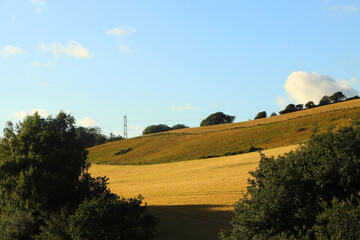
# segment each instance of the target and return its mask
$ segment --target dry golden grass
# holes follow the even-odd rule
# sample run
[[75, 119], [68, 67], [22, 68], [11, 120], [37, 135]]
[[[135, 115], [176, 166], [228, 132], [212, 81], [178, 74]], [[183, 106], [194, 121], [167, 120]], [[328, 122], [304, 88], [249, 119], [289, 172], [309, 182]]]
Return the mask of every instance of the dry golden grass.
[[[143, 136], [100, 145], [89, 149], [89, 159], [91, 163], [110, 164], [148, 164], [174, 162], [210, 157], [211, 156], [222, 156], [228, 153], [235, 153], [240, 151], [247, 152], [252, 147], [267, 149], [296, 144], [307, 140], [312, 132], [313, 124], [317, 121], [321, 132], [331, 125], [340, 126], [349, 124], [354, 116], [359, 113], [360, 99], [331, 105], [273, 117], [246, 122], [205, 127], [198, 128], [184, 129], [162, 133]], [[115, 154], [130, 148], [133, 149], [125, 154]]]
[[[196, 160], [154, 165], [93, 165], [90, 170], [91, 174], [95, 176], [101, 176], [105, 175], [110, 178], [110, 187], [112, 191], [120, 195], [127, 197], [135, 196], [140, 194], [144, 196], [149, 205], [193, 205], [200, 204], [223, 205], [231, 206], [239, 198], [241, 191], [245, 190], [248, 173], [251, 169], [255, 169], [258, 163], [260, 156], [258, 152], [217, 158]], [[285, 147], [262, 151], [267, 155], [278, 155], [296, 148], [292, 146]]]
[[[127, 198], [142, 194], [151, 210], [159, 219], [159, 239], [217, 239], [217, 232], [221, 229], [228, 229], [234, 203], [241, 197], [242, 192], [246, 190], [248, 176], [248, 171], [256, 169], [260, 156], [258, 152], [225, 157], [151, 165], [93, 165], [89, 171], [94, 176], [106, 176], [110, 178], [110, 189], [114, 192]], [[276, 156], [295, 149], [297, 145], [262, 151], [266, 156]]]
[[314, 108], [296, 112], [266, 118], [247, 121], [228, 124], [201, 127], [193, 128], [181, 129], [172, 131], [170, 132], [183, 133], [203, 133], [210, 132], [227, 130], [242, 127], [249, 127], [267, 124], [279, 122], [308, 116], [321, 113], [331, 112], [344, 109], [356, 108], [360, 108], [360, 99], [356, 99], [354, 100], [346, 101]]

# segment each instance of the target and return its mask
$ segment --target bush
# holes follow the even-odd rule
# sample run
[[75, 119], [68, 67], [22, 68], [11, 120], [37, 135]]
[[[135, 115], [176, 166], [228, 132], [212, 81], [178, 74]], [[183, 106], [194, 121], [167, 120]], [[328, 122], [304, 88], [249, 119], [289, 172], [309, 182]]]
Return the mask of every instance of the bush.
[[[236, 203], [234, 217], [232, 221], [233, 230], [230, 236], [223, 236], [224, 239], [295, 239], [305, 238], [314, 239], [314, 234], [322, 228], [318, 226], [327, 226], [325, 221], [318, 221], [326, 216], [327, 220], [335, 210], [323, 210], [324, 203], [335, 205], [331, 202], [335, 197], [340, 201], [346, 201], [353, 195], [355, 206], [359, 207], [360, 175], [360, 122], [356, 119], [351, 127], [341, 127], [336, 133], [330, 129], [326, 132], [318, 135], [313, 135], [307, 143], [303, 145], [297, 150], [275, 158], [262, 156], [258, 168], [250, 173], [252, 177], [249, 181], [248, 192]], [[351, 225], [349, 221], [349, 232], [357, 232], [359, 228], [356, 224]], [[336, 230], [326, 230], [331, 236], [325, 239], [336, 239]], [[342, 228], [342, 220], [337, 225], [335, 219], [333, 229]]]
[[210, 115], [205, 119], [201, 122], [200, 126], [204, 126], [215, 125], [222, 124], [233, 123], [234, 119], [235, 121], [235, 116], [233, 116], [227, 115], [221, 112], [218, 112]]
[[146, 206], [140, 206], [142, 202], [142, 197], [128, 199], [130, 200], [120, 199], [94, 198], [90, 200], [86, 200], [81, 204], [73, 215], [69, 216], [69, 232], [73, 240], [107, 240], [126, 239], [130, 240], [134, 239], [141, 240], [150, 239], [155, 236], [155, 218], [146, 212]]

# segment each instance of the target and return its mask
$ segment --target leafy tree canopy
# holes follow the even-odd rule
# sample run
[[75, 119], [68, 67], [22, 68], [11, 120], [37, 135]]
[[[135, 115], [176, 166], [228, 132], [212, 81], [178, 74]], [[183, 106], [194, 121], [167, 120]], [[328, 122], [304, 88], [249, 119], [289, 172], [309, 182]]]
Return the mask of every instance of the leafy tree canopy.
[[310, 101], [305, 104], [305, 108], [308, 109], [315, 107], [316, 107], [315, 103], [312, 101]]
[[286, 108], [278, 113], [283, 114], [294, 112], [296, 111], [296, 106], [293, 104], [288, 104]]
[[[110, 199], [114, 201], [119, 201], [117, 195], [111, 193], [107, 185], [108, 178], [102, 177], [93, 178], [86, 170], [91, 166], [87, 161], [87, 152], [77, 134], [74, 118], [61, 111], [56, 117], [41, 118], [37, 113], [27, 117], [21, 122], [15, 125], [9, 122], [4, 130], [4, 136], [0, 141], [0, 239], [33, 239], [42, 234], [45, 224], [51, 217], [56, 215], [63, 209], [67, 210], [70, 216], [74, 214], [79, 205], [86, 199], [90, 200], [97, 198]], [[70, 222], [66, 221], [60, 221], [65, 228], [69, 226]], [[136, 218], [141, 216], [128, 213]], [[94, 219], [100, 215], [93, 215]], [[129, 226], [130, 230], [136, 226]], [[138, 221], [134, 219], [133, 223]]]
[[215, 113], [210, 115], [205, 119], [201, 122], [200, 126], [205, 126], [222, 124], [233, 123], [234, 119], [235, 121], [235, 116], [233, 116], [227, 115], [222, 112], [217, 112]]
[[256, 115], [254, 119], [266, 118], [267, 116], [266, 111], [261, 111], [263, 112], [260, 112]]
[[335, 103], [336, 103], [345, 99], [346, 99], [346, 96], [340, 91], [339, 91], [335, 93], [329, 97], [332, 102]]
[[258, 169], [250, 173], [252, 177], [249, 181], [248, 193], [236, 203], [234, 217], [232, 221], [233, 230], [230, 236], [222, 235], [223, 239], [313, 239], [317, 236], [327, 236], [319, 239], [357, 239], [359, 235], [360, 210], [359, 206], [360, 176], [360, 120], [355, 120], [352, 126], [340, 128], [336, 133], [331, 129], [324, 133], [312, 136], [309, 141], [297, 150], [275, 158], [262, 156]]
[[320, 100], [318, 105], [321, 106], [331, 104], [331, 100], [329, 96], [325, 95], [326, 96], [323, 96]]

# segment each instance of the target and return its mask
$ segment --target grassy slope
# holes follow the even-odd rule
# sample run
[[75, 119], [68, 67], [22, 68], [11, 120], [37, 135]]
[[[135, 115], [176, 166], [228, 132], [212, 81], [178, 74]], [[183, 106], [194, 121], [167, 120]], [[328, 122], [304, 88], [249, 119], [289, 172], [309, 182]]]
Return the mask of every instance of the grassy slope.
[[[338, 126], [349, 124], [351, 120], [360, 110], [360, 99], [340, 103], [273, 117], [262, 119], [230, 124], [177, 130], [163, 133], [155, 134], [109, 143], [91, 148], [89, 150], [89, 159], [92, 163], [111, 164], [148, 164], [174, 162], [203, 158], [211, 156], [221, 156], [227, 153], [241, 151], [246, 152], [252, 147], [259, 147], [264, 149], [268, 149], [300, 143], [308, 139], [311, 133], [314, 122], [318, 122], [320, 130], [324, 130], [331, 124]], [[122, 150], [126, 150], [131, 148], [132, 150], [124, 154], [115, 155]]]
[[[246, 190], [248, 174], [250, 170], [255, 169], [260, 158], [259, 152], [251, 153], [225, 157], [150, 165], [93, 165], [90, 170], [93, 176], [106, 176], [110, 178], [110, 187], [112, 191], [127, 198], [142, 194], [149, 206], [150, 211], [159, 218], [158, 228], [159, 234], [158, 239], [162, 240], [177, 239], [208, 239], [206, 240], [216, 239], [219, 229], [229, 229], [232, 215], [233, 205], [241, 196], [242, 191]], [[290, 146], [263, 151], [267, 155], [278, 155], [291, 150], [297, 146]]]

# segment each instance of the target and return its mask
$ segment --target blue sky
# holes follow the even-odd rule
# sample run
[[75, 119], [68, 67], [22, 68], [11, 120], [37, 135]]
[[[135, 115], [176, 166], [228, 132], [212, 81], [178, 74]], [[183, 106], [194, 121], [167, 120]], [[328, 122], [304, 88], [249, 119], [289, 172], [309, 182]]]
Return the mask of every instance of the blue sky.
[[313, 0], [233, 1], [192, 0], [174, 1], [169, 0], [159, 1], [81, 0], [77, 1], [33, 0], [0, 0], [0, 105], [0, 128], [4, 129], [6, 121], [17, 122], [37, 109], [44, 116], [48, 114], [56, 115], [60, 110], [68, 111], [84, 126], [99, 126], [107, 136], [111, 132], [123, 135], [123, 115], [128, 115], [128, 137], [138, 136], [146, 126], [154, 124], [167, 124], [171, 126], [180, 123], [193, 127], [199, 126], [202, 119], [217, 111], [236, 116], [236, 122], [254, 118], [258, 112], [265, 111], [269, 114], [281, 110], [289, 103], [305, 103], [311, 100], [317, 103], [320, 96], [340, 90], [348, 96], [358, 94], [360, 71], [360, 1]]

